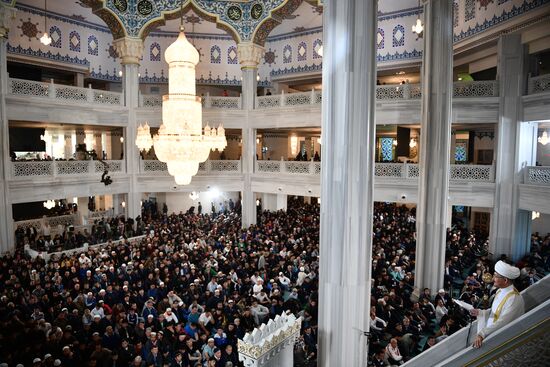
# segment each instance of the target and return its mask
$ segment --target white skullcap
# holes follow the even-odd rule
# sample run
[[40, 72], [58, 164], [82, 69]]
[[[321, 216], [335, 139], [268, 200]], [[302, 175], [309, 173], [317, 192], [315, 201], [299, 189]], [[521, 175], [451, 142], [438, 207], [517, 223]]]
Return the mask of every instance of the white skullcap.
[[495, 271], [502, 276], [512, 280], [517, 278], [520, 276], [520, 272], [519, 268], [510, 265], [502, 261], [498, 261], [495, 266]]

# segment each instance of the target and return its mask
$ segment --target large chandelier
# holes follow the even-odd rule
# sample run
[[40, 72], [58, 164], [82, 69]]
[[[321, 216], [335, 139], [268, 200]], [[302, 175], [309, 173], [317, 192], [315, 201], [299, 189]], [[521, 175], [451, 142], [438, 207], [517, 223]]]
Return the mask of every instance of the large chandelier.
[[[175, 182], [179, 185], [185, 185], [190, 183], [193, 176], [198, 172], [199, 164], [207, 159], [212, 148], [221, 151], [227, 146], [224, 128], [220, 125], [217, 129], [207, 126], [202, 130], [202, 109], [201, 98], [196, 96], [195, 79], [195, 67], [199, 61], [199, 55], [197, 51], [185, 36], [183, 26], [180, 26], [180, 33], [178, 39], [165, 50], [165, 59], [169, 66], [169, 94], [163, 96], [162, 111], [162, 118], [163, 122], [157, 134], [153, 137], [152, 142], [158, 159], [167, 164], [169, 174], [175, 177]], [[150, 149], [151, 143], [149, 125], [139, 126], [136, 143], [139, 149]]]

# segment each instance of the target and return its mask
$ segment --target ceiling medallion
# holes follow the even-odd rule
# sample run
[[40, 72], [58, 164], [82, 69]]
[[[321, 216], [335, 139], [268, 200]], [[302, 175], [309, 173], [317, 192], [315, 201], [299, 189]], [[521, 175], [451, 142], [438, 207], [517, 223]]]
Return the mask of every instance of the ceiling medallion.
[[242, 16], [242, 10], [237, 6], [230, 6], [227, 11], [227, 15], [231, 20], [236, 21], [240, 20]]
[[114, 6], [117, 7], [115, 8], [121, 12], [125, 12], [127, 9], [127, 1], [125, 0], [114, 0]]
[[138, 11], [140, 14], [145, 16], [150, 14], [152, 12], [153, 8], [153, 6], [151, 2], [147, 0], [141, 0], [138, 4]]
[[263, 12], [263, 8], [261, 4], [257, 3], [253, 5], [251, 9], [251, 17], [256, 20], [260, 18], [262, 16]]

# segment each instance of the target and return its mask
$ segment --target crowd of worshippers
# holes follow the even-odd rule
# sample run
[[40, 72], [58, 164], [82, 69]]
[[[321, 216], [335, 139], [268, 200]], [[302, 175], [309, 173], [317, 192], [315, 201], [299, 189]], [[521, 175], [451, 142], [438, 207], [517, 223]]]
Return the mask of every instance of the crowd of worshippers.
[[[490, 299], [495, 290], [491, 285], [491, 280], [483, 277], [488, 273], [493, 273], [494, 261], [489, 260], [487, 235], [476, 231], [468, 231], [461, 222], [455, 222], [447, 232], [445, 273], [444, 278], [444, 287], [434, 292], [426, 287], [420, 292], [414, 288], [414, 273], [415, 247], [414, 234], [415, 228], [414, 209], [379, 203], [375, 205], [372, 277], [373, 281], [370, 316], [370, 348], [369, 365], [374, 366], [400, 365], [421, 352], [428, 349], [466, 325], [472, 318], [452, 301], [453, 298], [461, 299], [477, 308], [490, 308]], [[521, 269], [521, 276], [516, 282], [517, 289], [521, 290], [533, 284], [550, 272], [550, 233], [543, 237], [537, 233], [532, 236], [530, 253], [515, 264]], [[500, 260], [512, 263], [506, 256], [501, 256]]]
[[47, 222], [45, 217], [39, 227], [29, 226], [25, 228], [19, 227], [15, 230], [16, 248], [21, 249], [28, 245], [30, 248], [40, 252], [55, 252], [69, 250], [82, 247], [86, 243], [89, 245], [104, 243], [109, 240], [117, 240], [124, 237], [130, 237], [142, 235], [145, 231], [146, 225], [141, 219], [141, 217], [137, 217], [135, 222], [132, 218], [125, 219], [123, 216], [118, 217], [95, 219], [90, 228], [80, 228], [70, 223], [64, 225], [60, 223], [53, 229]]
[[[295, 366], [311, 366], [316, 364], [317, 346], [317, 284], [319, 229], [319, 206], [295, 202], [290, 197], [287, 213], [260, 213], [259, 225], [242, 230], [238, 212], [167, 215], [167, 209], [158, 210], [152, 205], [144, 206], [143, 218], [120, 227], [125, 235], [148, 234], [144, 240], [127, 242], [72, 256], [54, 257], [47, 265], [40, 259], [30, 260], [19, 251], [0, 260], [0, 362], [30, 366], [238, 366], [236, 341], [264, 321], [287, 310], [303, 317], [303, 328], [295, 352]], [[374, 210], [373, 283], [370, 317], [371, 342], [369, 363], [376, 366], [400, 364], [458, 330], [465, 322], [465, 315], [452, 305], [451, 296], [479, 306], [487, 301], [488, 288], [481, 277], [491, 266], [487, 256], [486, 235], [468, 231], [458, 222], [448, 231], [446, 249], [445, 288], [434, 294], [429, 288], [419, 292], [414, 290], [415, 236], [415, 211], [403, 206], [377, 203]], [[536, 234], [532, 238], [532, 253], [518, 264], [522, 270], [521, 282], [528, 287], [550, 269], [550, 235], [543, 237]]]
[[319, 229], [319, 205], [302, 204], [298, 206], [289, 204], [287, 212], [262, 213], [260, 225], [241, 230], [241, 218], [236, 212], [218, 215], [178, 214], [166, 215], [159, 211], [155, 217], [145, 212], [142, 216], [147, 235], [143, 240], [111, 245], [74, 255], [53, 256], [47, 264], [40, 257], [31, 260], [19, 250], [0, 259], [0, 364], [32, 366], [239, 366], [237, 340], [261, 324], [287, 310], [303, 317], [302, 337], [299, 344], [302, 361], [314, 361], [316, 352], [318, 247]]

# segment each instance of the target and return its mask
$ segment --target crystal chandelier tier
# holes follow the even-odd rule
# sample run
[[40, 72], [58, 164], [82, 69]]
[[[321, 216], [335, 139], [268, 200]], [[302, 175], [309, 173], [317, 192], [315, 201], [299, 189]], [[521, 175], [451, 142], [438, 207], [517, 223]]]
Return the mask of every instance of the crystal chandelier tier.
[[193, 176], [198, 172], [199, 164], [207, 160], [211, 149], [222, 151], [227, 145], [224, 128], [220, 125], [217, 129], [207, 126], [202, 130], [202, 107], [201, 98], [196, 96], [195, 79], [195, 67], [199, 61], [199, 53], [187, 39], [182, 26], [177, 40], [165, 50], [165, 59], [169, 66], [169, 94], [163, 96], [162, 111], [162, 123], [157, 134], [151, 140], [150, 129], [147, 123], [139, 127], [136, 140], [136, 144], [140, 150], [148, 150], [153, 144], [158, 160], [167, 163], [168, 171], [174, 177], [177, 185], [185, 185], [190, 183]]

